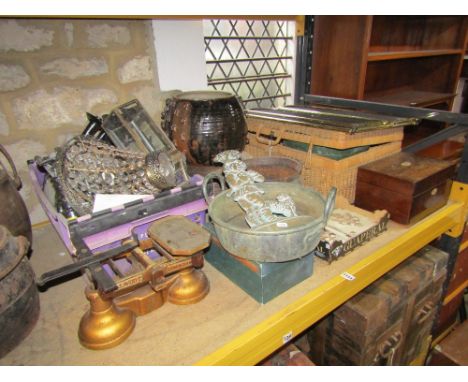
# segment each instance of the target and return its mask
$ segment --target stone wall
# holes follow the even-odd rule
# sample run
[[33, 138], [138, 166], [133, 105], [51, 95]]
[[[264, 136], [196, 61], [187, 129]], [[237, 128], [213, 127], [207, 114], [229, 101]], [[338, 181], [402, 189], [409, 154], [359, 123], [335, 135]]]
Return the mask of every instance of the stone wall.
[[161, 107], [159, 86], [155, 70], [151, 22], [135, 20], [90, 20], [0, 19], [0, 140], [13, 158], [24, 184], [21, 193], [27, 205], [33, 224], [47, 220], [32, 190], [25, 162], [37, 155], [44, 155], [53, 152], [54, 148], [82, 131], [86, 124], [86, 111], [100, 116], [109, 111], [115, 106], [137, 97], [154, 119], [159, 122]]

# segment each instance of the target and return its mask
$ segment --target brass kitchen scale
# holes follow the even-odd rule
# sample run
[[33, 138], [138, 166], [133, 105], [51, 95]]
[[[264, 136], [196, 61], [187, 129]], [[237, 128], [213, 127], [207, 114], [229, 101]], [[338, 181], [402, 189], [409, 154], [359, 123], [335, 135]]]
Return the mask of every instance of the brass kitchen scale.
[[[51, 281], [81, 270], [90, 275], [90, 282], [85, 291], [86, 296], [90, 303], [90, 308], [81, 319], [78, 332], [80, 343], [87, 348], [97, 350], [110, 348], [123, 342], [132, 332], [135, 326], [137, 316], [146, 314], [162, 306], [166, 301], [178, 305], [183, 305], [197, 303], [209, 293], [209, 281], [201, 269], [204, 263], [203, 250], [210, 246], [211, 234], [200, 225], [183, 216], [173, 215], [151, 222], [144, 237], [134, 233], [131, 238], [122, 241], [118, 247], [98, 253], [80, 257], [74, 263], [44, 274], [39, 279], [37, 283], [40, 287]], [[108, 280], [107, 284], [101, 280]], [[112, 288], [108, 287], [110, 281]]]
[[415, 118], [404, 118], [375, 114], [359, 111], [325, 107], [286, 106], [274, 109], [254, 109], [246, 111], [246, 116], [263, 119], [276, 121], [294, 123], [312, 127], [338, 131], [350, 134], [381, 129], [400, 127], [417, 124], [419, 120]]

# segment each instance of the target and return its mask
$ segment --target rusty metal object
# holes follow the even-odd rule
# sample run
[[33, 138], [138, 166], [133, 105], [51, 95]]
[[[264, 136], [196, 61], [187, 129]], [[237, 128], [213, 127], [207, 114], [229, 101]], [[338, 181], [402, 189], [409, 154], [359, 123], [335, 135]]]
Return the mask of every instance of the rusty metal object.
[[231, 149], [242, 151], [245, 147], [247, 134], [247, 126], [242, 107], [236, 97], [230, 93], [218, 91], [192, 91], [179, 94], [168, 100], [163, 115], [163, 128], [179, 150], [184, 153], [189, 164], [212, 165], [214, 156], [223, 151]]
[[35, 276], [26, 256], [29, 246], [28, 240], [24, 236], [13, 237], [6, 227], [0, 225], [0, 344], [0, 359], [13, 349], [31, 332], [37, 321], [40, 309], [38, 292], [35, 283]]
[[21, 235], [26, 237], [31, 244], [32, 240], [32, 232], [30, 218], [25, 204], [18, 191], [21, 187], [21, 180], [17, 172], [16, 168], [12, 159], [4, 147], [0, 143], [0, 151], [5, 157], [10, 165], [13, 177], [9, 176], [7, 169], [0, 160], [0, 225], [3, 225], [15, 236]]

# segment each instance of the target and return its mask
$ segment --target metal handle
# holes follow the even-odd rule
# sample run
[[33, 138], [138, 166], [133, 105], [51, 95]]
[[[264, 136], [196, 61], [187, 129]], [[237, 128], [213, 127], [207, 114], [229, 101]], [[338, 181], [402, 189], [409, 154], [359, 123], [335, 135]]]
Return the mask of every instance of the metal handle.
[[418, 324], [422, 324], [425, 320], [427, 320], [433, 310], [434, 306], [435, 305], [431, 302], [429, 302], [425, 304], [417, 314], [417, 322]]
[[332, 187], [332, 188], [329, 193], [325, 204], [324, 213], [324, 223], [326, 224], [335, 206], [335, 202], [337, 190], [336, 187]]
[[[279, 144], [282, 138], [282, 136], [281, 132], [277, 132], [277, 137], [273, 140], [267, 139], [260, 136], [262, 132], [262, 130], [260, 127], [256, 133], [256, 140], [260, 143], [270, 145], [275, 145]], [[273, 135], [271, 131], [269, 135]]]
[[120, 246], [112, 249], [95, 254], [91, 254], [83, 257], [75, 262], [45, 273], [35, 282], [40, 287], [53, 280], [55, 280], [79, 271], [93, 265], [99, 264], [104, 261], [105, 261], [124, 253], [132, 250], [139, 245], [136, 241], [130, 240]]
[[211, 172], [204, 177], [203, 182], [202, 188], [203, 194], [205, 199], [208, 204], [210, 203], [211, 199], [208, 194], [207, 187], [209, 182], [214, 179], [218, 179], [220, 183], [222, 191], [226, 190], [226, 183], [224, 178], [225, 177], [220, 174], [215, 172]]
[[[17, 189], [20, 189], [22, 184], [21, 180], [17, 172], [17, 170], [11, 157], [4, 147], [0, 143], [0, 150], [7, 160], [8, 161], [13, 173], [13, 178], [15, 185]], [[0, 160], [0, 164], [7, 173], [7, 171], [5, 167], [1, 161]]]
[[393, 365], [393, 359], [396, 351], [399, 347], [401, 345], [403, 336], [401, 331], [397, 331], [381, 345], [378, 350], [377, 358], [384, 359], [388, 361], [386, 363], [388, 366]]

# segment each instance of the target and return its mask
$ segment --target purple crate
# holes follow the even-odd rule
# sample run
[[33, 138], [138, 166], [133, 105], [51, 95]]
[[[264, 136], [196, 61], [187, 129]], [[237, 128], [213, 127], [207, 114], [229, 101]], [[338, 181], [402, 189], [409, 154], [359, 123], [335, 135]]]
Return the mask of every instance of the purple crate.
[[33, 161], [29, 162], [29, 172], [35, 192], [49, 220], [54, 227], [70, 254], [77, 255], [77, 248], [76, 238], [83, 240], [87, 247], [94, 253], [113, 248], [119, 246], [122, 240], [131, 237], [133, 232], [140, 238], [144, 238], [149, 225], [156, 220], [169, 215], [183, 215], [200, 224], [204, 225], [207, 211], [207, 205], [203, 197], [201, 187], [203, 179], [200, 175], [195, 175], [191, 178], [189, 186], [182, 188], [178, 187], [159, 195], [145, 197], [138, 201], [119, 206], [93, 214], [84, 215], [77, 218], [68, 219], [61, 215], [50, 202], [43, 191], [45, 180], [45, 174], [38, 169], [37, 164]]

